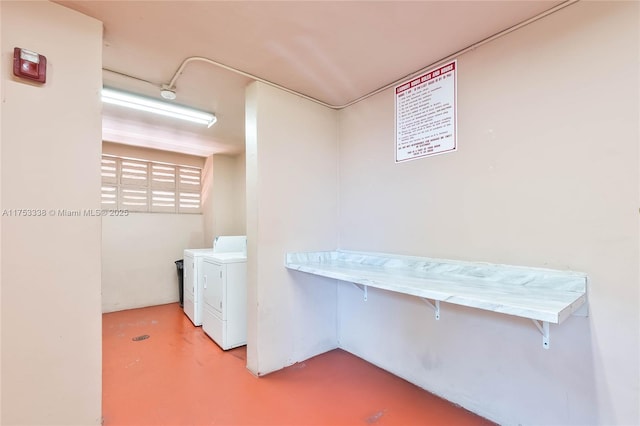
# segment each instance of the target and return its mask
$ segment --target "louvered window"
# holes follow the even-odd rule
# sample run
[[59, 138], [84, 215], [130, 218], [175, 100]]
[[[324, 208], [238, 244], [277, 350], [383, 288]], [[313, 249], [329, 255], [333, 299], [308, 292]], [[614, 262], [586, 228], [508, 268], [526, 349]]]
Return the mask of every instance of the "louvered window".
[[200, 188], [201, 170], [196, 168], [180, 166], [178, 169], [178, 186], [177, 190], [178, 198], [178, 211], [182, 213], [199, 212], [200, 210]]
[[102, 209], [125, 209], [134, 212], [192, 213], [201, 213], [201, 169], [194, 167], [132, 159], [108, 155], [102, 155]]
[[101, 170], [102, 178], [102, 198], [101, 200], [103, 209], [117, 209], [118, 201], [118, 193], [117, 188], [118, 178], [118, 162], [116, 158], [104, 156], [102, 158]]

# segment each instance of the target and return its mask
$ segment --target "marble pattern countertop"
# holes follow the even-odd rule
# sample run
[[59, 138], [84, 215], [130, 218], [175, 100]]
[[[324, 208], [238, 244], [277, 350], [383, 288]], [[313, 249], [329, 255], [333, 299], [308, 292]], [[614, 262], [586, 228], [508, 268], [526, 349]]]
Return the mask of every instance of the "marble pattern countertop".
[[495, 264], [459, 261], [376, 253], [341, 251], [287, 253], [285, 264], [286, 268], [312, 274], [424, 298], [559, 324], [586, 303], [586, 274], [575, 272]]

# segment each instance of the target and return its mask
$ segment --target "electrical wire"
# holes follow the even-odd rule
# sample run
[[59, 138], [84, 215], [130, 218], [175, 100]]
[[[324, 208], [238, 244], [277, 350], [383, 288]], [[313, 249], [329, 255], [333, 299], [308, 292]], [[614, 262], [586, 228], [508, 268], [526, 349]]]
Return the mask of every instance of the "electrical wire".
[[108, 72], [126, 77], [132, 79], [140, 81], [154, 86], [155, 87], [161, 88], [163, 86], [159, 83], [155, 83], [151, 81], [141, 78], [137, 77], [121, 72], [106, 68], [103, 67], [102, 70]]

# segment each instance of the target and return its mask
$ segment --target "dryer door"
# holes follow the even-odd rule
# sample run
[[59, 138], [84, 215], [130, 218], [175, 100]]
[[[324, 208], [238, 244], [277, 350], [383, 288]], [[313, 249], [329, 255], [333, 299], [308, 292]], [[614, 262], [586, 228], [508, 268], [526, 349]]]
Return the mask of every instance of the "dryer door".
[[224, 266], [219, 264], [204, 260], [203, 265], [204, 263], [204, 303], [214, 310], [222, 320], [226, 320], [224, 313], [224, 281], [225, 279]]

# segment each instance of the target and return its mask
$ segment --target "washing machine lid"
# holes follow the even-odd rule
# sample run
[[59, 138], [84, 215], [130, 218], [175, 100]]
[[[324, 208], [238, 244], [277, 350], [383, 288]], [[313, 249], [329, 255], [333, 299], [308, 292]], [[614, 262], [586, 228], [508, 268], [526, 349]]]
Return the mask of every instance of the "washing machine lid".
[[213, 254], [213, 249], [209, 248], [207, 249], [185, 249], [184, 252], [184, 256], [189, 256], [198, 257]]
[[218, 236], [214, 238], [213, 247], [213, 252], [217, 254], [218, 253], [244, 253], [246, 257], [247, 245], [246, 236]]
[[247, 256], [246, 258], [246, 253], [242, 252], [232, 252], [228, 253], [217, 253], [208, 255], [204, 257], [205, 260], [210, 259], [215, 261], [219, 263], [233, 263], [246, 262]]

